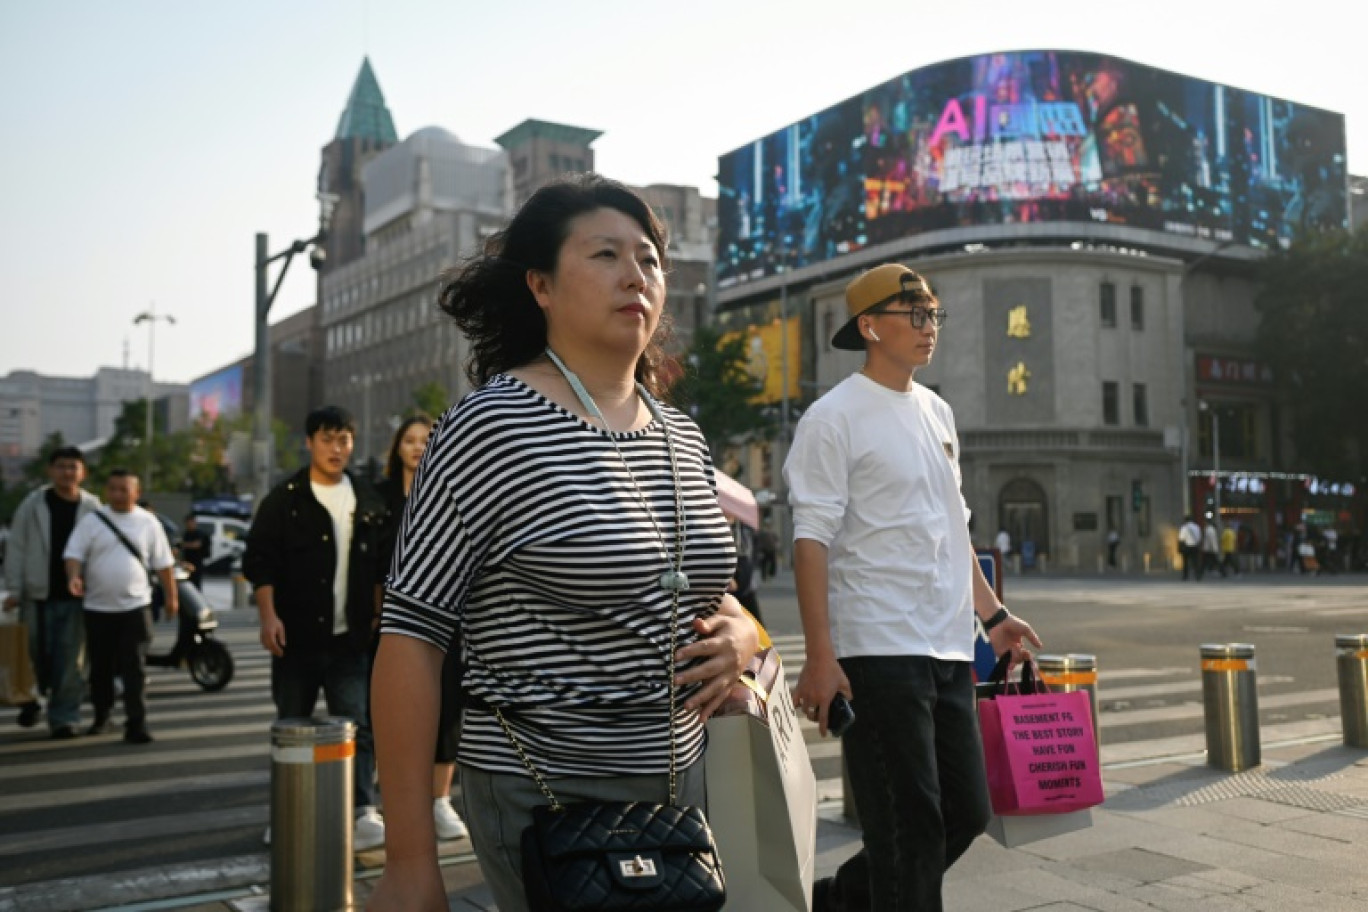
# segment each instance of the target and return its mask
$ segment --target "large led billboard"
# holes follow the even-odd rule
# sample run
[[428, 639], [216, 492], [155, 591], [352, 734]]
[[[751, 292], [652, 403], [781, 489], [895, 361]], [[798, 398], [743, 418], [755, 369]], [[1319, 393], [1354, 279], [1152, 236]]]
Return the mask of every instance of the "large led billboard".
[[192, 382], [189, 389], [190, 407], [190, 418], [192, 422], [212, 423], [220, 417], [231, 418], [240, 415], [243, 409], [243, 367], [239, 363]]
[[796, 268], [925, 231], [966, 226], [1053, 221], [1092, 221], [1264, 248], [1284, 247], [1298, 231], [1348, 227], [1345, 133], [1343, 115], [1156, 69], [1102, 54], [1065, 51], [1022, 51], [967, 57], [914, 70], [723, 156], [719, 160], [718, 280], [722, 288], [775, 273], [781, 263]]

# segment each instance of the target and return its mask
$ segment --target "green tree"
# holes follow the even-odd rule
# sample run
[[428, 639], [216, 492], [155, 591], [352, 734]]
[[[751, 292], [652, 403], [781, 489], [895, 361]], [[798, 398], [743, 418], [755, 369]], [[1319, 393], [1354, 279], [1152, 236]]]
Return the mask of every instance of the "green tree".
[[692, 343], [683, 360], [683, 373], [670, 388], [670, 398], [676, 406], [691, 416], [705, 435], [715, 461], [719, 458], [723, 447], [735, 437], [763, 432], [766, 427], [759, 408], [752, 400], [757, 392], [757, 384], [746, 368], [746, 342], [742, 333], [725, 338], [715, 327], [703, 327], [695, 331]]
[[1255, 303], [1262, 316], [1257, 342], [1262, 358], [1272, 365], [1278, 382], [1290, 401], [1293, 422], [1292, 433], [1301, 469], [1332, 478], [1362, 480], [1368, 473], [1368, 352], [1368, 226], [1354, 233], [1336, 232], [1305, 236], [1286, 250], [1268, 257], [1260, 267], [1261, 288]]
[[445, 386], [437, 381], [429, 381], [420, 386], [412, 392], [412, 398], [415, 410], [425, 413], [429, 416], [435, 418], [441, 415], [451, 405], [449, 393]]

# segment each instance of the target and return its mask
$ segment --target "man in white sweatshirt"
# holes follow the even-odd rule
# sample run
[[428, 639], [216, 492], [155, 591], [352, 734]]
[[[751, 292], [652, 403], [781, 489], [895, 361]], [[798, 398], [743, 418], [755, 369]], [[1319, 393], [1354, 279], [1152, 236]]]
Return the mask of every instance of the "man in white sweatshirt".
[[795, 704], [826, 732], [829, 706], [838, 691], [852, 702], [856, 718], [842, 738], [865, 848], [814, 889], [814, 912], [866, 910], [940, 910], [942, 875], [985, 828], [991, 813], [974, 698], [972, 671], [975, 614], [983, 623], [996, 653], [1022, 654], [1023, 640], [1042, 645], [1030, 626], [1003, 608], [978, 566], [967, 525], [968, 512], [960, 492], [959, 448], [952, 411], [942, 399], [912, 379], [930, 361], [947, 314], [922, 276], [896, 263], [864, 272], [846, 290], [849, 319], [831, 341], [838, 348], [866, 351], [865, 366], [813, 404], [800, 422], [784, 469], [793, 510], [797, 593], [806, 642], [806, 661], [794, 692]]

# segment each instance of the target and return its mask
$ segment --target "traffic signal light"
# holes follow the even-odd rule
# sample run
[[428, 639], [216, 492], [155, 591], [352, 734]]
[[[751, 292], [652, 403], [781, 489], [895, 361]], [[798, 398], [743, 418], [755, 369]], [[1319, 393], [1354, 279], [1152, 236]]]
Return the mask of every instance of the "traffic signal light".
[[1142, 507], [1142, 503], [1144, 498], [1142, 481], [1138, 479], [1132, 481], [1132, 502], [1133, 512], [1141, 513]]

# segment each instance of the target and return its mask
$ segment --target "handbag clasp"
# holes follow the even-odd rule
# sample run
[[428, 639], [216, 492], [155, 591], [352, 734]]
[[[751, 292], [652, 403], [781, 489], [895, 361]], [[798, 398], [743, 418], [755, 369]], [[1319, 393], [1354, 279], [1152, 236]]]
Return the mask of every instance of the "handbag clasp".
[[637, 855], [633, 858], [619, 862], [621, 877], [628, 878], [655, 877], [657, 873], [654, 860]]

